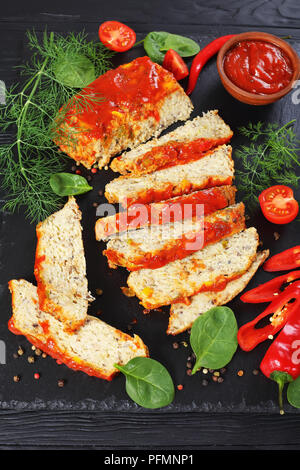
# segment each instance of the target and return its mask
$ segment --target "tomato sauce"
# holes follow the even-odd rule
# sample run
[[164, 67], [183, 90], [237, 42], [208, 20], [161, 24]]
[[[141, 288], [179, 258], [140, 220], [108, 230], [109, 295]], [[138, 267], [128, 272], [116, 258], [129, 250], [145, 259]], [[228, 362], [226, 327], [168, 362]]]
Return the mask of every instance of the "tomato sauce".
[[248, 92], [262, 95], [276, 93], [283, 89], [290, 83], [293, 73], [293, 69], [291, 60], [283, 50], [274, 44], [265, 41], [255, 40], [245, 40], [238, 43], [231, 48], [224, 57], [224, 70], [229, 79], [238, 87]]

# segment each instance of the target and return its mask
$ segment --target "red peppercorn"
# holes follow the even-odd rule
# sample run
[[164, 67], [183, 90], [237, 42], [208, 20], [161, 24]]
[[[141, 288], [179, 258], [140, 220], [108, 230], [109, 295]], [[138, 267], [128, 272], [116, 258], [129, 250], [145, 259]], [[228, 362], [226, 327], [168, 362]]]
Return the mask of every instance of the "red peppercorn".
[[34, 379], [38, 380], [40, 378], [40, 374], [39, 373], [35, 373], [34, 375]]
[[81, 170], [77, 169], [76, 172], [76, 174], [80, 175], [81, 174]]
[[96, 172], [97, 174], [97, 168], [93, 168], [92, 167], [91, 172], [95, 174]]
[[179, 384], [177, 387], [177, 388], [179, 391], [183, 390], [183, 385]]

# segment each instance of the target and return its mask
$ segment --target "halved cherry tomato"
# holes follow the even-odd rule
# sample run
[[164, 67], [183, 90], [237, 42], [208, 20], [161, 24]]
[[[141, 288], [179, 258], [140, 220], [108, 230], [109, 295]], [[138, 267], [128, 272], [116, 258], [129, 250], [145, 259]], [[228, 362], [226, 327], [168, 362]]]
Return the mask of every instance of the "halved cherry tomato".
[[135, 44], [136, 40], [136, 34], [131, 28], [124, 24], [120, 22], [116, 21], [106, 21], [100, 25], [99, 30], [99, 37], [101, 42], [108, 48], [115, 51], [119, 52], [123, 52], [128, 50]]
[[278, 271], [283, 271], [287, 270], [296, 269], [300, 267], [300, 245], [293, 247], [282, 252], [274, 256], [267, 260], [263, 267], [264, 270], [269, 272]]
[[239, 299], [246, 303], [259, 303], [270, 302], [274, 300], [278, 295], [280, 295], [284, 288], [295, 280], [300, 279], [300, 269], [277, 277], [255, 288], [248, 291], [241, 296]]
[[174, 76], [176, 80], [180, 80], [188, 76], [189, 72], [188, 68], [186, 64], [179, 54], [174, 50], [173, 49], [169, 49], [165, 55], [164, 59], [163, 64], [162, 64], [165, 69], [171, 72]]
[[299, 209], [298, 202], [294, 198], [292, 189], [286, 186], [282, 185], [275, 185], [263, 191], [259, 196], [259, 200], [261, 207], [263, 213], [267, 220], [273, 223], [280, 224], [285, 224], [290, 222], [295, 219], [298, 213]]

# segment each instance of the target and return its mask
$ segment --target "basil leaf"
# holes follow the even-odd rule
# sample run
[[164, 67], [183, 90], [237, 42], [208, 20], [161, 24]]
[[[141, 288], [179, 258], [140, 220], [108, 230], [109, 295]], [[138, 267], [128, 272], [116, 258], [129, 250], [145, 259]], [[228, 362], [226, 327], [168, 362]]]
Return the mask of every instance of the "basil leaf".
[[236, 320], [233, 311], [227, 307], [214, 307], [199, 317], [193, 324], [190, 337], [190, 343], [193, 350], [196, 355], [196, 362], [193, 371], [193, 375], [200, 367], [204, 367], [214, 369], [220, 369], [230, 362], [238, 346], [237, 337], [237, 333], [238, 329]]
[[292, 406], [296, 408], [300, 408], [300, 377], [299, 377], [296, 379], [288, 385], [287, 393], [287, 397], [289, 402]]
[[70, 87], [77, 88], [82, 88], [88, 85], [96, 79], [95, 68], [92, 62], [84, 55], [80, 54], [73, 53], [71, 54], [66, 54], [59, 57], [55, 62], [53, 70], [56, 78], [58, 80], [65, 85]]
[[189, 57], [197, 54], [200, 50], [200, 46], [196, 42], [189, 38], [182, 36], [173, 34], [169, 34], [166, 39], [162, 48], [161, 51], [167, 51], [171, 49], [175, 50], [181, 57]]
[[144, 48], [148, 56], [155, 62], [162, 64], [164, 59], [165, 53], [170, 49], [175, 50], [179, 55], [183, 57], [187, 57], [192, 56], [196, 54], [200, 51], [200, 47], [196, 42], [189, 38], [183, 36], [177, 35], [162, 31], [156, 32], [155, 31], [149, 33], [144, 40]]
[[165, 53], [161, 51], [164, 46], [166, 40], [169, 35], [169, 33], [161, 31], [157, 32], [153, 31], [155, 32], [151, 32], [145, 37], [144, 42], [144, 48], [147, 54], [153, 62], [158, 62], [156, 63], [162, 64], [162, 63], [164, 59]]
[[155, 360], [143, 357], [137, 357], [130, 360], [124, 367], [116, 364], [114, 366], [126, 376], [126, 391], [130, 398], [139, 405], [145, 408], [154, 409], [160, 408], [168, 405], [173, 401], [175, 392], [172, 379], [166, 368], [161, 364]]
[[52, 174], [50, 178], [50, 185], [54, 193], [60, 196], [66, 196], [77, 195], [85, 193], [93, 189], [88, 183], [86, 179], [79, 175], [67, 173], [60, 173]]

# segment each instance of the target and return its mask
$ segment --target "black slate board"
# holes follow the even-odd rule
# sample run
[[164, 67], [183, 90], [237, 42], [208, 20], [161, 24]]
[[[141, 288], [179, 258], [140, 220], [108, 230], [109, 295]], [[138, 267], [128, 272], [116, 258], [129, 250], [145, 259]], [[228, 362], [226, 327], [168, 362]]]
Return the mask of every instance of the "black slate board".
[[[93, 293], [100, 286], [105, 293], [91, 305], [90, 313], [96, 315], [100, 309], [102, 319], [126, 332], [128, 324], [136, 317], [137, 321], [132, 330], [143, 338], [150, 349], [151, 356], [165, 364], [173, 376], [175, 384], [184, 384], [183, 391], [177, 392], [174, 403], [158, 413], [141, 409], [129, 400], [125, 393], [123, 377], [118, 377], [110, 383], [69, 370], [63, 365], [58, 365], [50, 358], [39, 358], [35, 365], [28, 364], [26, 357], [30, 352], [30, 344], [22, 337], [16, 337], [7, 331], [7, 321], [11, 314], [7, 281], [12, 278], [24, 278], [32, 282], [35, 245], [35, 227], [25, 220], [22, 214], [14, 215], [5, 213], [1, 215], [1, 276], [0, 281], [1, 307], [0, 340], [5, 341], [7, 352], [7, 365], [0, 365], [0, 407], [7, 410], [53, 410], [46, 415], [38, 415], [55, 419], [52, 411], [82, 410], [89, 411], [115, 412], [115, 418], [135, 412], [138, 421], [138, 415], [153, 417], [153, 425], [164, 415], [185, 420], [191, 411], [221, 414], [231, 412], [233, 423], [235, 414], [241, 413], [249, 417], [277, 413], [276, 386], [262, 376], [254, 376], [251, 371], [258, 367], [268, 345], [261, 345], [253, 353], [238, 352], [229, 366], [223, 384], [210, 383], [207, 387], [201, 387], [202, 373], [192, 377], [186, 376], [186, 361], [190, 350], [182, 345], [177, 351], [171, 346], [174, 341], [188, 341], [187, 333], [174, 338], [166, 336], [167, 313], [154, 312], [145, 317], [136, 299], [128, 299], [121, 293], [120, 286], [126, 285], [126, 270], [109, 271], [101, 251], [105, 247], [94, 240], [93, 226], [96, 219], [93, 202], [105, 202], [96, 192], [115, 176], [111, 171], [103, 171], [93, 178], [94, 191], [77, 199], [83, 212], [84, 239], [90, 288]], [[221, 115], [236, 132], [237, 127], [251, 121], [263, 120], [284, 123], [299, 116], [299, 106], [293, 105], [290, 94], [274, 105], [254, 108], [235, 101], [223, 88], [218, 78], [215, 61], [211, 61], [202, 73], [192, 98], [195, 108], [193, 117], [209, 109], [219, 109]], [[227, 26], [210, 25], [203, 26], [206, 17], [202, 18], [202, 25], [189, 24], [176, 10], [178, 3], [174, 1], [173, 21], [162, 28], [162, 23], [167, 23], [166, 19], [150, 24], [147, 10], [148, 24], [135, 24], [139, 40], [150, 30], [167, 29], [172, 32], [187, 34], [203, 46], [218, 35], [245, 30], [265, 30], [281, 36], [288, 34], [286, 17], [281, 15], [280, 21], [268, 23], [267, 14], [265, 27], [260, 13], [252, 22], [240, 21], [237, 13], [236, 27], [230, 26], [230, 20], [223, 21]], [[17, 75], [10, 69], [24, 58], [24, 32], [27, 27], [35, 27], [38, 32], [43, 30], [39, 23], [40, 16], [31, 15], [21, 24], [2, 18], [1, 42], [8, 45], [2, 50], [3, 60], [0, 67], [1, 78], [9, 82], [15, 80]], [[267, 223], [258, 211], [248, 223], [257, 227], [265, 246], [275, 253], [298, 243], [299, 222], [279, 228]], [[84, 25], [93, 40], [97, 38], [95, 18], [86, 18], [82, 21], [81, 16], [69, 18], [48, 15], [45, 21], [50, 29], [62, 32], [81, 30]], [[243, 304], [237, 299], [230, 304], [236, 314], [239, 324], [243, 324], [261, 311], [261, 306], [256, 307]], [[300, 31], [293, 28], [291, 43], [300, 54]], [[248, 287], [252, 287], [272, 277], [261, 270]], [[144, 53], [141, 47], [122, 56], [122, 63]], [[21, 344], [26, 350], [25, 357], [15, 360], [11, 356]], [[236, 136], [231, 140], [234, 149], [244, 141]], [[66, 387], [57, 388], [57, 381], [60, 377], [66, 380]], [[19, 384], [15, 384], [11, 378], [16, 374], [23, 376]], [[287, 412], [296, 418], [297, 410], [286, 406]], [[42, 375], [38, 382], [32, 378], [36, 370]], [[244, 377], [239, 378], [236, 373], [240, 369], [246, 370]], [[274, 240], [274, 230], [281, 234], [279, 241]], [[63, 424], [65, 415], [58, 414], [58, 421]], [[210, 425], [204, 420], [201, 426], [203, 431]], [[8, 412], [13, 421], [18, 419], [14, 413]], [[79, 424], [81, 415], [73, 415]], [[288, 27], [296, 27], [292, 19]], [[207, 19], [212, 11], [207, 8]], [[126, 16], [120, 14], [120, 19], [126, 20]], [[204, 441], [210, 443], [210, 437]], [[177, 443], [180, 436], [177, 432]]]

